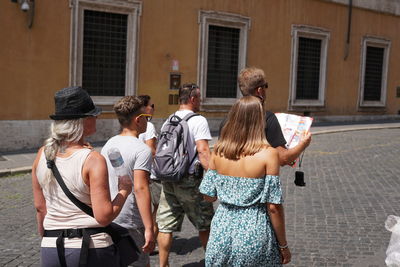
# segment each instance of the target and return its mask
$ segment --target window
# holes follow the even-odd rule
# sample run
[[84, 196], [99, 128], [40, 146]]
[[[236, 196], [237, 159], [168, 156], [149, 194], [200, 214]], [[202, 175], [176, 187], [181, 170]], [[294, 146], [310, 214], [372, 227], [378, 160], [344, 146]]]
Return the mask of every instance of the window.
[[201, 38], [200, 42], [199, 65], [198, 77], [199, 85], [202, 91], [203, 105], [231, 105], [240, 94], [237, 82], [237, 77], [239, 70], [245, 67], [246, 57], [247, 33], [250, 26], [250, 19], [242, 16], [224, 13], [208, 11], [200, 11], [199, 16]]
[[123, 0], [105, 1], [107, 0], [72, 0], [72, 18], [73, 16], [72, 31], [71, 70], [71, 76], [70, 83], [73, 85], [82, 85], [89, 93], [93, 98], [96, 104], [110, 105], [122, 96], [135, 93], [136, 87], [136, 48], [138, 18], [140, 14], [141, 6], [139, 2]]
[[290, 108], [305, 106], [323, 107], [325, 100], [326, 68], [328, 41], [330, 35], [329, 32], [323, 29], [306, 26], [294, 25], [292, 28], [292, 53], [291, 74], [290, 97]]
[[362, 50], [360, 97], [360, 107], [384, 107], [386, 104], [386, 98], [387, 76], [390, 41], [373, 37], [365, 37], [363, 41]]

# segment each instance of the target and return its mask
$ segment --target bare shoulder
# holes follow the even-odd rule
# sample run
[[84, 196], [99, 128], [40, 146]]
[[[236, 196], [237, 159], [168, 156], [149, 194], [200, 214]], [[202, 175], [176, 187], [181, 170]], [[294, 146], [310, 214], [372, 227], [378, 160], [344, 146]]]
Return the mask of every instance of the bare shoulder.
[[272, 159], [277, 158], [279, 157], [279, 153], [277, 149], [270, 146], [269, 146], [265, 148], [260, 151], [260, 153], [263, 157], [264, 158], [270, 158]]
[[85, 162], [84, 167], [89, 167], [89, 168], [93, 166], [104, 165], [102, 164], [106, 165], [106, 162], [104, 157], [98, 152], [93, 150], [88, 156]]
[[92, 161], [98, 161], [105, 162], [105, 159], [102, 154], [94, 150], [93, 149], [91, 153], [89, 153], [87, 160]]

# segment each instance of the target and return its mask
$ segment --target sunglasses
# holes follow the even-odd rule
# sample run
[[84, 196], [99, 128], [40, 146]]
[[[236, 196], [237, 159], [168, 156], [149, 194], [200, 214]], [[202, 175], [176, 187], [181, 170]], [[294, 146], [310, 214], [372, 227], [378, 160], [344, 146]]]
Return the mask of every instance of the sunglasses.
[[136, 117], [143, 117], [141, 116], [145, 117], [148, 122], [151, 121], [152, 117], [152, 115], [150, 114], [140, 114]]
[[266, 89], [268, 88], [268, 84], [267, 81], [264, 85], [260, 86], [261, 88]]
[[150, 105], [153, 110], [155, 108], [155, 104], [152, 104]]
[[185, 88], [189, 89], [189, 97], [193, 96], [192, 95], [192, 93], [194, 90], [200, 88], [195, 84], [190, 84], [186, 85], [182, 88]]

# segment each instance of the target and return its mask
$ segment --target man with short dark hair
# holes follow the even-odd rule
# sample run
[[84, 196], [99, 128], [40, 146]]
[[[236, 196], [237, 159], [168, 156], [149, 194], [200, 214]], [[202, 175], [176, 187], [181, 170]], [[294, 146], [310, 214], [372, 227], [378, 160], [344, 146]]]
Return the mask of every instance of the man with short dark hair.
[[130, 234], [135, 241], [141, 251], [139, 259], [130, 266], [144, 267], [149, 265], [149, 254], [154, 248], [155, 243], [154, 241], [153, 226], [151, 210], [151, 201], [148, 181], [152, 163], [152, 153], [148, 146], [138, 139], [139, 134], [144, 133], [147, 127], [147, 118], [151, 117], [151, 114], [147, 114], [143, 101], [134, 96], [125, 96], [114, 105], [114, 110], [116, 114], [122, 130], [119, 134], [109, 139], [102, 149], [101, 154], [106, 158], [109, 176], [110, 192], [112, 197], [117, 194], [118, 190], [118, 178], [108, 158], [108, 151], [113, 148], [117, 148], [120, 152], [124, 161], [124, 167], [128, 169], [128, 172], [133, 179], [134, 191], [127, 199], [119, 215], [114, 221], [118, 224], [128, 229]]
[[[286, 143], [280, 126], [275, 114], [269, 111], [266, 111], [266, 126], [265, 131], [267, 140], [270, 145], [278, 150], [280, 162], [281, 166], [286, 165], [293, 165], [294, 162], [311, 142], [311, 133], [308, 133], [303, 137], [298, 145], [292, 148], [288, 149], [285, 147]], [[266, 97], [266, 89], [269, 87], [265, 77], [264, 71], [258, 68], [250, 67], [241, 70], [238, 76], [238, 83], [243, 96], [251, 95], [260, 98], [263, 105]]]
[[[214, 213], [212, 203], [205, 201], [200, 193], [198, 188], [201, 182], [202, 178], [195, 175], [195, 166], [199, 166], [199, 161], [204, 169], [208, 169], [208, 163], [210, 155], [208, 140], [211, 140], [211, 136], [207, 121], [202, 115], [192, 117], [187, 121], [190, 139], [188, 143], [188, 150], [189, 158], [192, 163], [189, 168], [189, 174], [178, 182], [162, 182], [163, 188], [161, 194], [157, 217], [157, 221], [159, 229], [158, 240], [160, 267], [169, 266], [168, 260], [170, 248], [172, 243], [172, 233], [176, 231], [180, 231], [185, 213], [189, 219], [199, 232], [199, 237], [203, 247], [206, 248], [212, 218]], [[179, 100], [180, 104], [179, 109], [174, 114], [182, 119], [189, 114], [200, 110], [200, 88], [195, 84], [184, 84], [179, 90]]]

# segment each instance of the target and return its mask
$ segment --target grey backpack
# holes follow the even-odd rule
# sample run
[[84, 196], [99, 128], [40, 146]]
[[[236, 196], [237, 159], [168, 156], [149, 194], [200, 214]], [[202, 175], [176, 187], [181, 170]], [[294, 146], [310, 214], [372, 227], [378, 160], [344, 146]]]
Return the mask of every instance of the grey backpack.
[[174, 114], [170, 116], [167, 123], [162, 127], [156, 150], [153, 166], [153, 169], [157, 178], [162, 181], [176, 182], [179, 181], [188, 174], [189, 167], [193, 162], [196, 157], [197, 152], [191, 160], [189, 157], [188, 149], [189, 135], [189, 130], [187, 122], [190, 118], [200, 115], [195, 113], [190, 113], [182, 119]]

